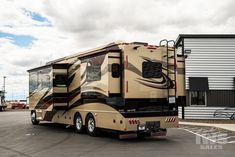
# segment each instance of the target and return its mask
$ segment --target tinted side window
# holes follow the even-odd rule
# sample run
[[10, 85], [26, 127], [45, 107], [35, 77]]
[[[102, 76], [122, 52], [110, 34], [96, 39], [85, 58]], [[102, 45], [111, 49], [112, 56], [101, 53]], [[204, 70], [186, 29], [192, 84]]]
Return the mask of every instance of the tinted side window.
[[142, 65], [142, 77], [147, 78], [161, 78], [162, 72], [162, 65], [161, 63], [151, 62], [143, 62]]
[[86, 76], [88, 82], [97, 81], [101, 80], [101, 66], [87, 66], [86, 73], [87, 71]]
[[121, 71], [120, 66], [120, 64], [114, 63], [111, 65], [112, 77], [115, 78], [119, 78], [120, 76]]
[[55, 75], [53, 85], [55, 87], [66, 87], [67, 85], [67, 75]]
[[39, 71], [38, 82], [42, 89], [45, 88], [51, 88], [52, 84], [51, 76], [51, 72], [50, 69], [46, 69]]
[[37, 72], [30, 72], [29, 75], [29, 94], [30, 94], [35, 91], [38, 87]]

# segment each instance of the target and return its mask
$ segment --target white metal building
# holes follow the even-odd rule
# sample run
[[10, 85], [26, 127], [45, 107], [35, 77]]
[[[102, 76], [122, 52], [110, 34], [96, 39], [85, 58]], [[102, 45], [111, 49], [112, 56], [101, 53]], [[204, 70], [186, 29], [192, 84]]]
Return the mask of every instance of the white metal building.
[[[186, 55], [185, 64], [185, 87], [187, 92], [186, 101], [185, 113], [185, 117], [190, 119], [195, 118], [201, 119], [220, 118], [230, 118], [235, 111], [232, 107], [235, 107], [235, 34], [180, 34], [177, 39], [176, 42], [177, 53], [179, 54]], [[217, 115], [217, 113], [221, 114], [223, 115]]]

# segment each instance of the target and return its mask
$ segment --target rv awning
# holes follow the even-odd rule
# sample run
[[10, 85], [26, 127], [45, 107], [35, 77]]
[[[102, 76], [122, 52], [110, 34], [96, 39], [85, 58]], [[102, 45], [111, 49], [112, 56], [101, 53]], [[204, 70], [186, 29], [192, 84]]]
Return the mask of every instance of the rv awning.
[[189, 77], [189, 90], [198, 91], [205, 91], [209, 90], [208, 79], [208, 77]]

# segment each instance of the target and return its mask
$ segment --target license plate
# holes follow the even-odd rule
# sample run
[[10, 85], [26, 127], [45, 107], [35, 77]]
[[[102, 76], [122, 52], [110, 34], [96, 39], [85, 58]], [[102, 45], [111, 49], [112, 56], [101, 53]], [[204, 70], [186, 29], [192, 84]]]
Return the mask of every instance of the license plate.
[[159, 130], [160, 126], [160, 121], [156, 121], [152, 122], [146, 122], [146, 129], [150, 131], [155, 131]]

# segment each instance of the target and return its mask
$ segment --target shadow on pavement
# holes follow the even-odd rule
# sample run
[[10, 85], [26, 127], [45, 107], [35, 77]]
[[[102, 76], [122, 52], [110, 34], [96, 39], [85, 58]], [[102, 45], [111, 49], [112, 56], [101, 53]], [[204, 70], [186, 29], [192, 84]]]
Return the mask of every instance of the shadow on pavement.
[[[102, 138], [102, 140], [115, 140], [121, 142], [127, 143], [144, 142], [152, 142], [156, 141], [165, 143], [174, 142], [166, 136], [159, 136], [151, 137], [139, 138], [135, 138], [119, 139], [118, 137], [118, 133], [116, 132], [101, 130], [99, 130], [99, 134], [95, 137], [93, 137], [91, 138], [98, 139]], [[42, 127], [48, 131], [58, 132], [62, 132], [71, 134], [71, 133], [76, 135], [79, 136], [89, 136], [89, 135], [85, 133], [79, 134], [75, 133], [73, 126], [69, 126], [62, 124], [52, 123], [42, 122], [44, 123], [40, 123], [40, 125], [35, 127]]]

